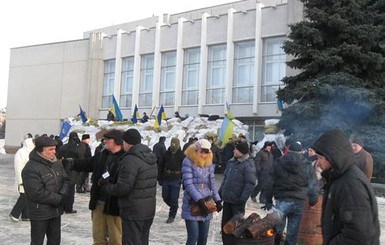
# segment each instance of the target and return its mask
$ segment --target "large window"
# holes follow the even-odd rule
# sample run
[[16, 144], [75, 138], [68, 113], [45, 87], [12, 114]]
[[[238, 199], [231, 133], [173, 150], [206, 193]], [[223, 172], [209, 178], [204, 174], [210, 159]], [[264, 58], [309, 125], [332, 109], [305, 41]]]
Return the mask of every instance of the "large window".
[[261, 84], [261, 102], [276, 102], [276, 92], [279, 88], [283, 86], [281, 80], [286, 74], [286, 56], [282, 48], [284, 38], [274, 38], [270, 39], [264, 39], [263, 56], [263, 76]]
[[209, 47], [208, 66], [208, 75], [207, 84], [206, 103], [208, 104], [224, 104], [225, 85], [226, 65], [226, 45], [217, 45]]
[[254, 54], [255, 46], [255, 41], [248, 41], [246, 42], [240, 42], [235, 44], [234, 70], [233, 89], [233, 94], [232, 103], [252, 103], [253, 99], [253, 91], [255, 79], [255, 69], [254, 64], [255, 52]]
[[161, 73], [160, 90], [160, 104], [165, 106], [169, 106], [174, 105], [175, 86], [176, 74], [176, 52], [174, 51], [172, 52], [168, 52], [162, 53]]
[[151, 106], [152, 104], [152, 94], [153, 84], [154, 62], [154, 56], [153, 54], [149, 54], [147, 55], [143, 55], [141, 58], [141, 78], [140, 82], [139, 101], [139, 105], [142, 106]]
[[199, 81], [199, 77], [200, 55], [200, 48], [192, 48], [190, 49], [186, 49], [184, 55], [183, 79], [182, 98], [182, 105], [198, 105]]
[[131, 107], [132, 101], [133, 80], [134, 61], [134, 57], [130, 57], [126, 58], [123, 58], [122, 63], [121, 87], [120, 100], [120, 106], [123, 107]]
[[104, 61], [104, 78], [103, 83], [102, 104], [102, 108], [111, 108], [112, 106], [112, 97], [114, 92], [115, 72], [115, 60], [108, 60]]

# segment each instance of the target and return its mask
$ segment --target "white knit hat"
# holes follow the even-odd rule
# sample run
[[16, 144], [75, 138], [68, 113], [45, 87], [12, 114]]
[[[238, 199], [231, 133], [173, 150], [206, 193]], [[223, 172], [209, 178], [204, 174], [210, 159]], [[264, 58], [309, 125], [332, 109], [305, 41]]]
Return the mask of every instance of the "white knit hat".
[[198, 140], [195, 144], [197, 150], [203, 149], [207, 149], [210, 150], [211, 148], [211, 144], [208, 140], [204, 139], [199, 139], [201, 140]]

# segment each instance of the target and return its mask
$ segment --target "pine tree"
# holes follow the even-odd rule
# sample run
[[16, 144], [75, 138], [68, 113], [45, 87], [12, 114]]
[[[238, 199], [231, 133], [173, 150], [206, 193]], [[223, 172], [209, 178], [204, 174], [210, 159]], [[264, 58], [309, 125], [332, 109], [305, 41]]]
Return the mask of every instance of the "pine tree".
[[285, 134], [294, 136], [309, 145], [322, 133], [331, 129], [342, 129], [350, 135], [357, 135], [362, 137], [366, 143], [365, 148], [372, 153], [375, 160], [375, 175], [385, 169], [380, 163], [384, 164], [385, 154], [385, 27], [385, 0], [301, 0], [304, 5], [304, 20], [290, 26], [291, 32], [283, 46], [284, 51], [293, 57], [288, 66], [299, 71], [297, 75], [285, 77], [283, 81], [286, 86], [277, 92], [278, 98], [291, 105], [283, 111], [279, 126], [285, 130]]

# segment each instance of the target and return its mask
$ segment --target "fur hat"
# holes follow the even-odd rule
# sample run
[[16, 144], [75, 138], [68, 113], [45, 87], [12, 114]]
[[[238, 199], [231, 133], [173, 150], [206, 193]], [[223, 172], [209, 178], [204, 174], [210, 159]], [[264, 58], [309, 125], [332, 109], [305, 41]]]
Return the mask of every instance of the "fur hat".
[[42, 147], [55, 146], [57, 145], [57, 141], [49, 137], [45, 136], [42, 136], [38, 138], [34, 141], [36, 147]]
[[289, 148], [290, 151], [295, 151], [299, 152], [302, 151], [302, 146], [301, 142], [297, 141], [294, 141], [290, 143]]
[[203, 149], [207, 149], [210, 150], [211, 148], [211, 144], [208, 140], [204, 139], [201, 139], [195, 142], [195, 146], [197, 150]]
[[136, 145], [141, 143], [141, 136], [138, 130], [137, 130], [133, 128], [129, 129], [123, 133], [123, 140], [128, 144], [132, 145]]
[[88, 134], [83, 134], [81, 140], [90, 139], [90, 135]]
[[237, 143], [235, 146], [236, 149], [243, 154], [244, 154], [244, 155], [249, 153], [249, 146], [247, 142], [242, 142], [244, 141]]
[[113, 139], [115, 143], [115, 144], [120, 145], [124, 144], [123, 143], [123, 138], [122, 140], [123, 132], [121, 130], [113, 129], [109, 131], [103, 135], [104, 138], [109, 139]]

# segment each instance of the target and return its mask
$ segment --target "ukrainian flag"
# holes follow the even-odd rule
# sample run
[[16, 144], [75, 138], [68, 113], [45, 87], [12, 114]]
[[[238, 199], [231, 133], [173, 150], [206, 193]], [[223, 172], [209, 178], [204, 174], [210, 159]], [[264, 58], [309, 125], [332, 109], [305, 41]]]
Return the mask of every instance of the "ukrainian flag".
[[113, 106], [112, 111], [115, 116], [116, 120], [118, 121], [122, 121], [123, 119], [123, 117], [121, 111], [115, 98], [113, 94]]
[[154, 124], [154, 128], [159, 128], [159, 127], [161, 124], [162, 120], [166, 120], [166, 115], [164, 109], [162, 104], [160, 108]]
[[135, 103], [135, 109], [134, 107], [133, 115], [132, 119], [131, 119], [134, 124], [138, 123], [137, 122], [137, 119], [140, 117], [137, 106]]
[[227, 143], [232, 136], [235, 124], [226, 116], [224, 118], [219, 132], [218, 137], [222, 143], [222, 147]]

